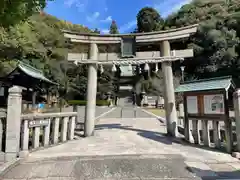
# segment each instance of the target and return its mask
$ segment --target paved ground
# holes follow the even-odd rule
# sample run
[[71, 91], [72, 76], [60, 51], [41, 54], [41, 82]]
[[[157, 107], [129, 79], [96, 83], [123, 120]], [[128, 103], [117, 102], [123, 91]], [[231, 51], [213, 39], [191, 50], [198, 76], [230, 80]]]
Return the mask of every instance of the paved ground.
[[[38, 151], [31, 153], [27, 160], [7, 173], [3, 179], [7, 180], [14, 179], [62, 179], [66, 180], [71, 179], [100, 179], [106, 180], [123, 179], [146, 179], [150, 180], [163, 179], [173, 179], [177, 180], [186, 179], [217, 179], [221, 178], [228, 179], [240, 179], [240, 164], [238, 160], [227, 154], [222, 153], [195, 147], [165, 136], [165, 124], [154, 118], [145, 117], [147, 118], [109, 118], [99, 119], [95, 132], [95, 136], [72, 141], [58, 146]], [[194, 173], [197, 177], [193, 176], [190, 171]]]
[[[95, 116], [96, 118], [103, 114], [104, 113], [112, 109], [111, 107], [106, 107], [96, 106]], [[78, 109], [78, 115], [80, 119], [80, 121], [84, 122], [85, 112], [85, 106], [79, 106]], [[71, 112], [73, 111], [73, 107], [69, 106], [71, 107], [64, 108], [63, 111], [66, 112]]]
[[126, 106], [124, 107], [118, 107], [113, 111], [107, 114], [103, 117], [101, 117], [105, 119], [110, 118], [152, 118], [152, 116], [144, 112], [139, 108], [137, 107], [135, 108], [131, 106]]
[[109, 156], [85, 158], [76, 158], [78, 157], [61, 159], [57, 161], [52, 160], [37, 162], [26, 162], [9, 171], [10, 172], [5, 175], [4, 179], [22, 179], [53, 180], [59, 179], [66, 180], [111, 180], [115, 179], [136, 180], [167, 179], [175, 180], [184, 179], [192, 180], [196, 179], [192, 173], [186, 171], [184, 161], [181, 157], [167, 157], [162, 156], [154, 157], [147, 157], [137, 155], [133, 156]]

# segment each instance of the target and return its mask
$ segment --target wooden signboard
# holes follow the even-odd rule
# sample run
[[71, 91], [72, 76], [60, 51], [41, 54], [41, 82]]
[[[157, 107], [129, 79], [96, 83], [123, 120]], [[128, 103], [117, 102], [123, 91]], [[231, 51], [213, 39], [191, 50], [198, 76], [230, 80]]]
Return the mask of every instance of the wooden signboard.
[[184, 93], [184, 104], [186, 111], [187, 116], [192, 119], [202, 119], [215, 120], [213, 119], [224, 120], [228, 115], [228, 109], [225, 91], [215, 91], [207, 92], [201, 91], [203, 92], [188, 92]]

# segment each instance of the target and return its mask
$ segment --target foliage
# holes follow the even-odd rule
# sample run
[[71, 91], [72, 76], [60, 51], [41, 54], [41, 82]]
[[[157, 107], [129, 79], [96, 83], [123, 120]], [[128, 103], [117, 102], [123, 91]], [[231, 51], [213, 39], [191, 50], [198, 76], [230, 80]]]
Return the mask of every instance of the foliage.
[[109, 33], [112, 34], [119, 34], [119, 31], [117, 25], [115, 21], [112, 21], [112, 22], [110, 26]]
[[93, 32], [93, 33], [100, 34], [100, 30], [97, 28], [95, 28]]
[[27, 19], [30, 16], [37, 12], [39, 12], [44, 9], [44, 8], [46, 5], [48, 0], [1, 0], [0, 3], [0, 26], [4, 27], [8, 27], [16, 24], [23, 20]]
[[[92, 31], [85, 27], [67, 22], [41, 12], [35, 14], [45, 6], [47, 0], [24, 0], [12, 1], [2, 0], [0, 3], [0, 76], [4, 75], [10, 72], [14, 66], [16, 59], [20, 60], [24, 60], [39, 69], [41, 69], [48, 78], [60, 84], [60, 87], [51, 87], [52, 93], [57, 93], [62, 100], [69, 99], [85, 99], [87, 83], [87, 69], [86, 65], [77, 66], [66, 61], [67, 52], [72, 50], [73, 45], [65, 39], [61, 30], [63, 29], [78, 32], [83, 32], [87, 33]], [[175, 49], [193, 48], [195, 53], [194, 58], [186, 59], [182, 64], [178, 63], [173, 63], [174, 75], [175, 73], [174, 84], [177, 86], [179, 82], [179, 77], [180, 65], [186, 65], [185, 70], [187, 74], [186, 79], [202, 78], [215, 76], [232, 75], [239, 80], [240, 68], [240, 45], [239, 41], [240, 35], [240, 0], [193, 0], [192, 2], [184, 6], [177, 12], [171, 15], [164, 21], [156, 10], [150, 7], [146, 7], [140, 10], [137, 15], [137, 28], [132, 32], [150, 32], [165, 29], [171, 29], [198, 23], [199, 27], [197, 32], [190, 40], [179, 42], [172, 42], [171, 46]], [[150, 65], [150, 72], [146, 73], [143, 66], [140, 67], [142, 74], [137, 67], [133, 79], [134, 85], [137, 92], [145, 91], [150, 94], [157, 95], [161, 95], [163, 91], [163, 76], [161, 71], [154, 73], [155, 67]], [[104, 72], [98, 75], [98, 93], [104, 100], [104, 95], [108, 92], [117, 93], [119, 88], [119, 71], [113, 75], [110, 66], [104, 66]], [[113, 20], [109, 30], [110, 35], [119, 33], [117, 25]], [[95, 29], [93, 33], [100, 33], [99, 29]]]
[[[67, 62], [66, 57], [68, 50], [71, 46], [64, 37], [61, 31], [62, 29], [80, 32], [91, 32], [89, 29], [80, 25], [75, 25], [58, 19], [52, 16], [42, 13], [29, 17], [27, 21], [12, 26], [7, 29], [0, 26], [0, 65], [1, 75], [7, 74], [12, 68], [11, 62], [15, 60], [22, 60], [43, 71], [48, 78], [60, 84], [60, 87], [51, 87], [50, 89], [53, 93], [58, 93], [62, 99], [68, 98], [69, 94], [73, 94], [72, 97], [77, 91], [78, 96], [85, 96], [86, 74], [81, 68]], [[78, 74], [69, 72], [69, 71], [76, 72], [82, 71]], [[84, 79], [81, 78], [83, 75], [85, 79], [85, 84], [83, 84]], [[69, 77], [69, 74], [74, 74], [74, 76]]]
[[223, 0], [207, 1], [195, 0], [190, 3], [184, 6], [176, 13], [168, 17], [165, 22], [165, 29], [180, 27], [193, 24], [199, 23], [198, 33], [192, 38], [191, 42], [183, 42], [189, 47], [193, 47], [195, 54], [194, 58], [190, 61], [185, 61], [186, 71], [190, 76], [194, 76], [200, 78], [204, 78], [214, 76], [232, 75], [236, 78], [239, 78], [240, 63], [239, 54], [239, 43], [240, 31], [238, 23], [239, 23], [240, 0]]
[[137, 17], [137, 28], [138, 32], [150, 32], [160, 30], [162, 29], [164, 22], [157, 10], [153, 9], [155, 8], [148, 7], [144, 7], [138, 12]]
[[[87, 104], [87, 101], [83, 100], [69, 100], [68, 103], [69, 105], [73, 105], [84, 106]], [[110, 103], [106, 100], [97, 100], [96, 103], [97, 106], [108, 106], [109, 104]]]

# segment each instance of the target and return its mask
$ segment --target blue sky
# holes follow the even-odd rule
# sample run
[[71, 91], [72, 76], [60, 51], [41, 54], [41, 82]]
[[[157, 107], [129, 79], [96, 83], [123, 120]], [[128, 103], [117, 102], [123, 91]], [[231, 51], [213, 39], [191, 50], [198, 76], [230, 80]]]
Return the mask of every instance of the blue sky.
[[144, 7], [147, 6], [153, 7], [158, 10], [162, 17], [165, 17], [175, 11], [176, 11], [183, 5], [190, 2], [192, 0], [54, 0], [56, 1], [49, 2], [45, 10], [46, 12], [59, 18], [76, 24], [80, 24], [88, 27], [92, 29], [97, 28], [103, 33], [107, 33], [112, 20], [115, 20], [121, 33], [131, 32], [136, 26], [136, 16], [139, 10]]

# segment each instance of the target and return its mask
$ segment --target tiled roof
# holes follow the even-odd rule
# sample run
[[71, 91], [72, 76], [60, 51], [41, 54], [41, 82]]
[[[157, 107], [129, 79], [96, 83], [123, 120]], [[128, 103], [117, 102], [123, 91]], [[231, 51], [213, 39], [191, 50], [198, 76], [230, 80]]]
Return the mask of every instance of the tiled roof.
[[33, 78], [41, 80], [52, 84], [57, 84], [53, 82], [44, 76], [43, 72], [25, 63], [19, 61], [18, 65], [18, 69], [19, 68], [25, 73], [29, 76], [33, 77]]
[[185, 83], [178, 86], [175, 90], [175, 92], [189, 92], [196, 91], [213, 90], [217, 90], [224, 89], [227, 91], [231, 86], [231, 84], [234, 88], [234, 85], [230, 76], [224, 76], [226, 77], [221, 77], [208, 79], [204, 79], [195, 81], [185, 82]]

